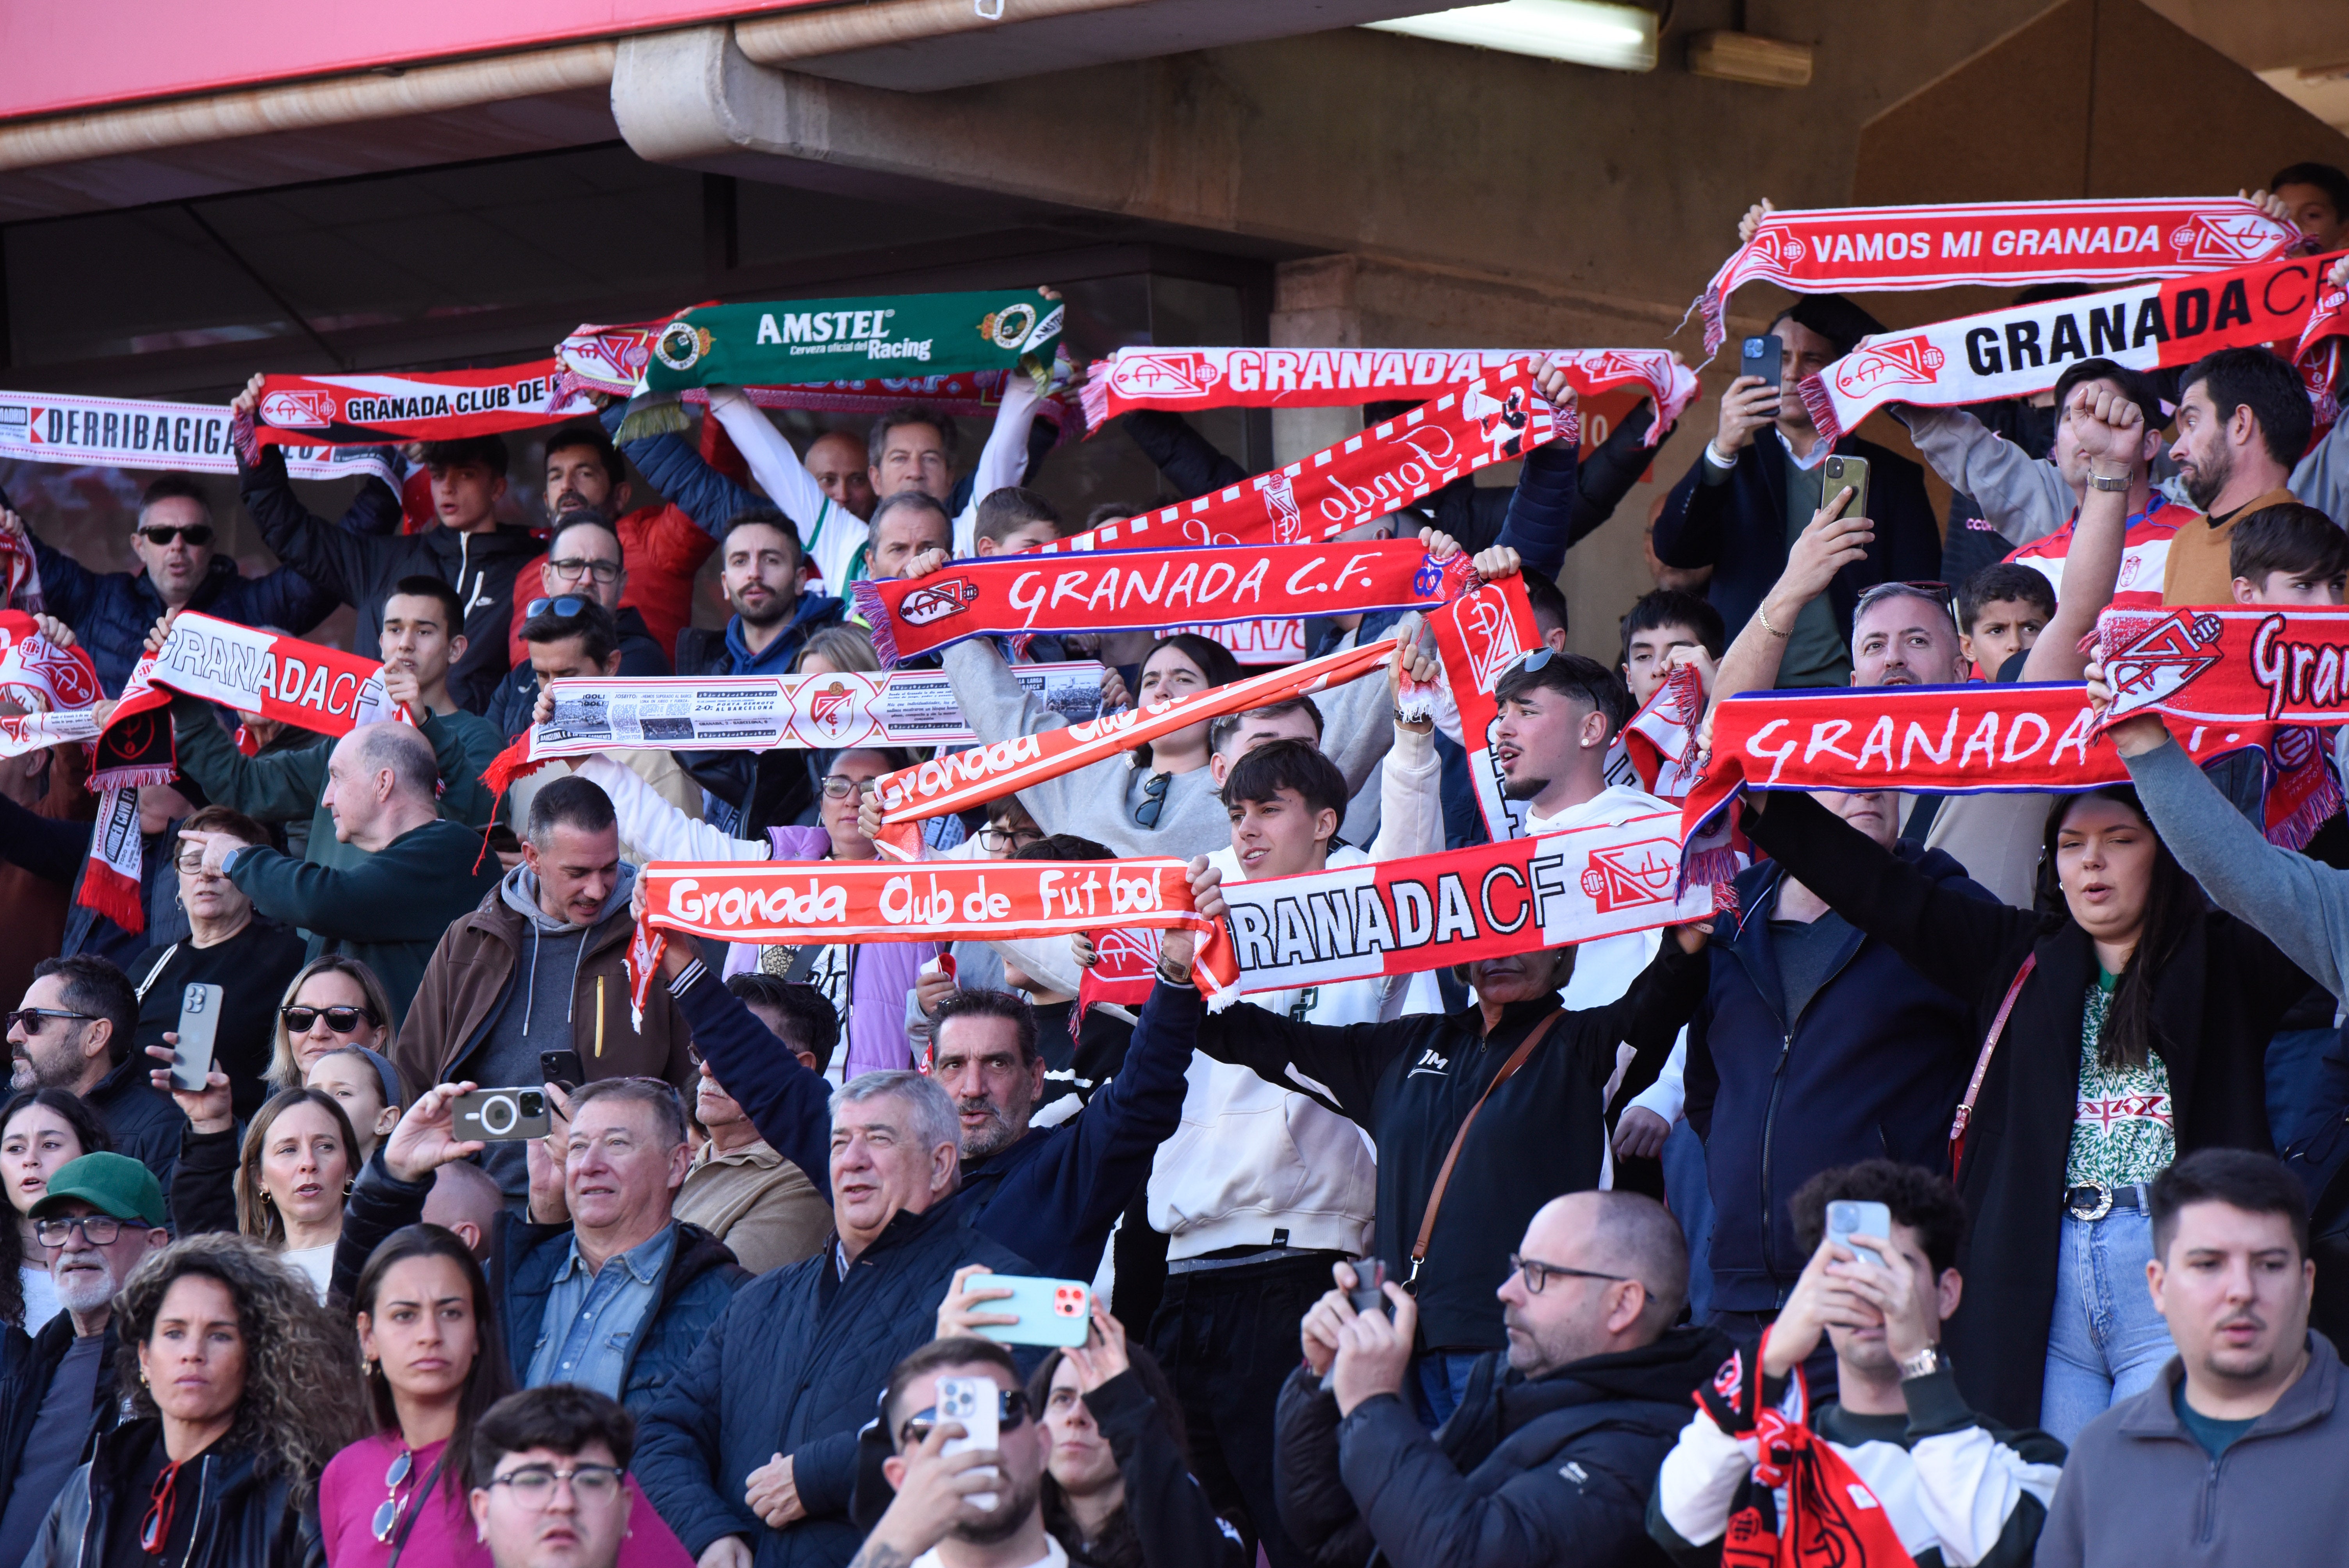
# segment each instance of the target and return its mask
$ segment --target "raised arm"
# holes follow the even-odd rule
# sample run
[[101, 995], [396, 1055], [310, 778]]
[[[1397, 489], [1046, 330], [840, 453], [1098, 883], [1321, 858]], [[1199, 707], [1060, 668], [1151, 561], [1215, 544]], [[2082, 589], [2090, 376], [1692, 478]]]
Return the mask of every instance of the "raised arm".
[[171, 708], [178, 764], [182, 772], [202, 789], [210, 801], [242, 812], [265, 824], [308, 820], [316, 811], [325, 783], [329, 747], [314, 745], [248, 758], [239, 751], [214, 717], [211, 705], [183, 694], [173, 695]]
[[[830, 501], [781, 430], [739, 388], [712, 388], [709, 416], [717, 418], [741, 454], [751, 474], [777, 507], [809, 537], [817, 527]], [[668, 437], [678, 448], [676, 453], [647, 453], [661, 460], [664, 472], [674, 472], [684, 484], [691, 469], [698, 469], [748, 497], [711, 470], [679, 438]], [[706, 516], [682, 500], [678, 500], [703, 527], [715, 531], [732, 514]], [[653, 442], [631, 443], [629, 457], [667, 493], [670, 485], [637, 458], [636, 446], [653, 446]]]
[[1875, 536], [1870, 519], [1842, 517], [1852, 492], [1847, 487], [1820, 507], [1789, 552], [1787, 566], [1724, 655], [1713, 683], [1711, 703], [1715, 707], [1733, 694], [1774, 688], [1796, 620], [1806, 605], [1826, 591], [1838, 571], [1863, 559]]
[[2122, 489], [2099, 489], [2092, 482], [2082, 501], [2071, 547], [2065, 558], [2063, 588], [2056, 611], [2026, 657], [2023, 679], [2031, 683], [2080, 679], [2088, 663], [2080, 647], [2115, 593], [2124, 550], [2132, 460], [2144, 444], [2145, 423], [2142, 412], [2105, 382], [2085, 382], [2074, 387], [2062, 418], [2068, 422], [2092, 476], [2118, 478]]
[[1224, 454], [1179, 415], [1171, 411], [1144, 408], [1126, 415], [1122, 425], [1127, 435], [1185, 500], [1240, 483], [1250, 476], [1246, 469]]
[[1953, 489], [1971, 498], [1984, 517], [2011, 545], [2028, 544], [2058, 531], [2076, 504], [2073, 490], [2052, 461], [2033, 458], [2018, 446], [1999, 437], [1966, 410], [1900, 405], [1894, 410], [1908, 428], [1917, 449], [1938, 475]]
[[725, 986], [717, 975], [692, 956], [688, 943], [673, 936], [665, 953], [661, 983], [668, 985], [697, 1047], [729, 1095], [740, 1103], [764, 1141], [802, 1169], [828, 1203], [831, 1200], [828, 1166], [831, 1084], [809, 1068]]
[[[1652, 400], [1640, 403], [1578, 467], [1577, 498], [1567, 540], [1568, 549], [1609, 521], [1653, 461], [1656, 447], [1647, 444], [1645, 436], [1657, 416]], [[1672, 432], [1668, 428], [1657, 446]]]

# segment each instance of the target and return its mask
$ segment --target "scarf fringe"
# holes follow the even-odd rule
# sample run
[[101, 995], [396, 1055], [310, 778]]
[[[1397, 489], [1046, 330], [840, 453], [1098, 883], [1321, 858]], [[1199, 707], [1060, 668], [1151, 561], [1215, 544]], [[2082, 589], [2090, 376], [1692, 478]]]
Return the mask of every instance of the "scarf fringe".
[[139, 883], [99, 860], [88, 861], [77, 901], [80, 906], [89, 908], [126, 931], [136, 934], [145, 931], [145, 917]]
[[664, 392], [642, 394], [628, 399], [623, 418], [613, 438], [620, 445], [663, 435], [681, 435], [690, 428], [690, 422], [677, 394]]
[[92, 794], [100, 794], [118, 788], [160, 787], [172, 785], [179, 775], [174, 763], [168, 761], [159, 764], [130, 764], [107, 769], [90, 775], [87, 786]]
[[871, 580], [860, 579], [848, 586], [858, 619], [866, 624], [883, 669], [893, 669], [900, 663], [901, 656], [894, 620], [878, 588]]
[[2339, 787], [2328, 779], [2323, 787], [2290, 816], [2267, 827], [2265, 836], [2271, 843], [2295, 851], [2302, 851], [2328, 820], [2344, 809], [2344, 799]]
[[1094, 361], [1078, 390], [1087, 432], [1097, 431], [1108, 419], [1109, 387], [1108, 381], [1111, 361]]
[[1831, 398], [1821, 377], [1816, 376], [1806, 378], [1798, 384], [1797, 391], [1813, 421], [1817, 435], [1832, 445], [1847, 433], [1843, 428]]

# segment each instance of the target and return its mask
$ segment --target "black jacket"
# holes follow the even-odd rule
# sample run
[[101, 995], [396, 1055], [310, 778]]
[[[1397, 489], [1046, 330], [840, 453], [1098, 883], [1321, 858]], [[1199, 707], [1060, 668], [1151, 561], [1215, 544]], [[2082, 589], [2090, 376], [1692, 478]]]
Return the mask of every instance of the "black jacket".
[[[633, 1470], [659, 1513], [696, 1559], [719, 1537], [735, 1534], [753, 1543], [757, 1568], [841, 1568], [855, 1554], [864, 1534], [847, 1517], [857, 1472], [858, 1430], [871, 1420], [895, 1364], [934, 1336], [936, 1313], [957, 1267], [980, 1262], [999, 1273], [1031, 1273], [1026, 1261], [968, 1226], [965, 1206], [951, 1199], [922, 1213], [901, 1212], [839, 1279], [832, 1243], [812, 1258], [761, 1276], [739, 1292], [664, 1397], [642, 1420]], [[794, 1457], [794, 1484], [809, 1517], [781, 1532], [768, 1529], [743, 1501], [748, 1474], [780, 1452]]]
[[[29, 1342], [29, 1351], [0, 1385], [0, 1507], [4, 1507], [14, 1489], [33, 1434], [34, 1424], [55, 1374], [76, 1336], [71, 1314], [60, 1310]], [[89, 1425], [84, 1430], [44, 1433], [41, 1440], [82, 1451], [92, 1434], [112, 1429], [120, 1408], [119, 1378], [114, 1358], [119, 1345], [111, 1318], [102, 1335]]]
[[1625, 1568], [1667, 1561], [1646, 1535], [1645, 1514], [1660, 1465], [1692, 1414], [1692, 1395], [1729, 1354], [1729, 1344], [1712, 1329], [1678, 1326], [1641, 1349], [1587, 1358], [1533, 1380], [1508, 1369], [1500, 1353], [1479, 1358], [1458, 1411], [1431, 1438], [1401, 1396], [1374, 1396], [1344, 1418], [1309, 1367], [1293, 1371], [1281, 1392], [1277, 1416], [1276, 1464], [1284, 1525], [1327, 1568], [1361, 1568], [1373, 1549], [1390, 1568], [1547, 1568], [1568, 1563]]
[[[292, 1476], [264, 1472], [255, 1454], [215, 1449], [181, 1473], [174, 1488], [181, 1507], [194, 1507], [200, 1519], [183, 1568], [301, 1568], [320, 1548], [316, 1506], [295, 1507]], [[93, 1458], [75, 1472], [26, 1559], [24, 1568], [101, 1568], [107, 1532], [117, 1514], [128, 1510], [143, 1513], [150, 1500], [131, 1493], [130, 1482], [143, 1459], [160, 1439], [160, 1418], [150, 1416], [125, 1423], [98, 1438]]]
[[378, 658], [384, 601], [399, 580], [413, 575], [435, 576], [456, 590], [464, 607], [465, 654], [450, 671], [449, 688], [460, 706], [476, 714], [484, 710], [508, 668], [512, 596], [517, 570], [543, 552], [543, 547], [528, 529], [504, 524], [481, 534], [460, 533], [437, 522], [417, 534], [370, 535], [347, 531], [308, 513], [292, 490], [280, 448], [270, 446], [254, 467], [238, 459], [242, 498], [273, 552], [321, 590], [357, 608], [359, 622], [358, 654]]
[[[623, 1367], [621, 1401], [640, 1421], [676, 1377], [739, 1289], [751, 1278], [724, 1244], [697, 1225], [672, 1220], [677, 1240], [650, 1310], [631, 1340]], [[549, 1292], [570, 1251], [571, 1225], [533, 1223], [510, 1209], [503, 1209], [491, 1244], [490, 1285], [501, 1306], [504, 1337], [516, 1387], [525, 1386], [542, 1331]], [[352, 1188], [336, 1252], [330, 1297], [347, 1303], [374, 1249], [394, 1231], [420, 1222], [431, 1182], [406, 1183], [388, 1173], [379, 1147]]]
[[[1785, 570], [1788, 556], [1785, 448], [1770, 432], [1762, 432], [1740, 452], [1725, 483], [1704, 484], [1708, 459], [1702, 453], [1669, 495], [1653, 533], [1654, 552], [1668, 565], [1682, 568], [1714, 567], [1705, 595], [1723, 615], [1730, 637], [1734, 638]], [[1846, 437], [1837, 444], [1837, 454], [1866, 459], [1870, 464], [1869, 503], [1875, 536], [1863, 559], [1838, 571], [1826, 593], [1844, 640], [1848, 643], [1856, 602], [1865, 588], [1883, 582], [1930, 580], [1940, 574], [1940, 536], [1919, 465], [1858, 438]]]
[[141, 1052], [137, 1052], [113, 1068], [83, 1100], [101, 1119], [114, 1142], [114, 1151], [140, 1161], [155, 1174], [168, 1200], [188, 1119], [170, 1096], [153, 1088], [148, 1078], [155, 1064]]
[[[1742, 819], [1750, 839], [1860, 929], [1884, 941], [1925, 978], [1969, 1002], [1971, 1046], [1977, 1052], [2025, 955], [2036, 954], [2036, 968], [2023, 985], [1976, 1101], [1959, 1183], [1971, 1221], [1957, 1261], [1968, 1288], [1943, 1339], [1969, 1404], [1992, 1419], [2021, 1429], [2037, 1424], [2055, 1290], [2065, 1173], [2077, 1101], [2085, 997], [2098, 971], [2092, 939], [2069, 916], [2044, 916], [1956, 891], [1897, 859], [1801, 793], [1784, 790]], [[2265, 1107], [2264, 1056], [2278, 1018], [2302, 995], [2309, 978], [2251, 925], [2208, 909], [2156, 975], [2157, 1051], [2168, 1068], [2178, 1156], [2209, 1146], [2273, 1151]]]
[[[1602, 1094], [1622, 1041], [1638, 1050], [1620, 1093], [1633, 1096], [1652, 1083], [1704, 989], [1707, 962], [1670, 941], [1621, 999], [1604, 1007], [1564, 1014], [1521, 1069], [1486, 1101], [1461, 1151], [1416, 1287], [1423, 1348], [1454, 1351], [1496, 1349], [1506, 1345], [1495, 1292], [1530, 1218], [1550, 1198], [1599, 1185], [1606, 1131]], [[1368, 1130], [1379, 1150], [1375, 1250], [1394, 1281], [1411, 1276], [1410, 1255], [1434, 1180], [1459, 1126], [1517, 1045], [1559, 1005], [1546, 997], [1508, 1006], [1489, 1037], [1479, 1009], [1346, 1026], [1308, 1025], [1245, 1003], [1207, 1016], [1198, 1027], [1197, 1049], [1216, 1059], [1248, 1067], [1268, 1081], [1298, 1088]]]
[[[1143, 1568], [1244, 1568], [1250, 1560], [1236, 1530], [1217, 1516], [1157, 1405], [1137, 1375], [1130, 1370], [1112, 1377], [1084, 1397], [1082, 1401], [1116, 1460], [1123, 1487], [1123, 1503], [1111, 1521], [1111, 1529], [1130, 1529], [1140, 1546]], [[1091, 1549], [1101, 1543], [1084, 1542], [1071, 1515], [1047, 1503], [1046, 1524], [1076, 1562], [1100, 1562], [1112, 1554]]]
[[[1704, 1141], [1707, 1176], [1717, 1216], [1710, 1251], [1714, 1307], [1766, 1313], [1783, 1305], [1807, 1260], [1796, 1243], [1788, 1201], [1802, 1184], [1821, 1171], [1867, 1159], [1887, 1158], [1946, 1171], [1949, 1123], [1978, 1048], [1968, 1003], [1924, 979], [1886, 944], [1856, 930], [1847, 932], [1829, 975], [1797, 1018], [1787, 1020], [1771, 922], [1787, 872], [1765, 861], [1737, 878], [1740, 914], [1716, 921], [1708, 995], [1689, 1025], [1684, 1085], [1688, 1122]], [[1894, 851], [1902, 861], [1949, 892], [1992, 900], [1951, 855], [1903, 842]]]
[[[503, 676], [482, 716], [508, 742], [515, 739], [528, 726], [540, 692], [535, 672], [526, 659]], [[623, 604], [615, 616], [618, 628], [621, 662], [616, 675], [625, 678], [667, 676], [673, 673], [668, 655], [652, 637], [637, 609]]]

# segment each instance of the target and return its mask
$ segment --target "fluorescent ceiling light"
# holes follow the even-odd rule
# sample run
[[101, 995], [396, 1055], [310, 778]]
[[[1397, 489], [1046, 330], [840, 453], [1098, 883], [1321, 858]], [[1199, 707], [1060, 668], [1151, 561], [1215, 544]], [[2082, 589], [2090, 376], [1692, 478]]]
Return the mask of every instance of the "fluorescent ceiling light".
[[1639, 6], [1587, 0], [1503, 0], [1487, 4], [1369, 24], [1371, 27], [1433, 40], [1546, 57], [1605, 68], [1645, 72], [1657, 65], [1657, 15]]

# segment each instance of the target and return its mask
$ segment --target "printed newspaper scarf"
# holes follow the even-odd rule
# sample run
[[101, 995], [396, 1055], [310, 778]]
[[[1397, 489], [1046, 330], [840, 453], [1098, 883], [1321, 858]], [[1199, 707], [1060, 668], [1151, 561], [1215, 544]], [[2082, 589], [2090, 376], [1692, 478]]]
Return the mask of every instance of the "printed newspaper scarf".
[[1175, 729], [1343, 684], [1378, 669], [1394, 651], [1398, 640], [1392, 637], [1164, 702], [1154, 701], [1092, 721], [1034, 732], [921, 763], [879, 778], [874, 786], [885, 829], [875, 848], [903, 861], [920, 856], [919, 820], [985, 804], [1034, 785], [1126, 753]]
[[1235, 975], [1221, 926], [1195, 912], [1185, 861], [1172, 858], [1104, 861], [925, 861], [920, 863], [806, 861], [651, 862], [640, 872], [647, 909], [630, 954], [632, 1003], [641, 1008], [668, 932], [760, 944], [821, 944], [900, 941], [1015, 941], [1116, 928], [1189, 929], [1202, 934], [1193, 977], [1212, 996], [1227, 993]]
[[1487, 465], [1514, 459], [1553, 439], [1568, 437], [1519, 366], [1443, 393], [1406, 414], [1351, 436], [1301, 460], [1202, 497], [1135, 516], [1042, 547], [1040, 553], [1216, 544], [1286, 543], [1330, 537], [1383, 516]]
[[[496, 795], [554, 758], [635, 748], [701, 750], [839, 749], [861, 746], [925, 746], [970, 743], [979, 738], [963, 719], [944, 671], [915, 670], [874, 675], [850, 671], [824, 675], [558, 679], [550, 685], [555, 708], [548, 723], [533, 727], [497, 755], [483, 771], [483, 782]], [[1099, 710], [1102, 666], [1097, 662], [1013, 665], [1013, 677], [1058, 713], [1090, 717]]]
[[31, 614], [18, 611], [0, 611], [0, 702], [11, 703], [23, 712], [0, 717], [0, 758], [12, 758], [58, 744], [94, 741], [98, 732], [94, 706], [101, 694], [94, 665], [85, 649], [59, 647], [40, 632]]
[[1413, 538], [1341, 544], [1261, 545], [1097, 552], [1068, 559], [1030, 554], [962, 560], [921, 579], [860, 580], [851, 585], [858, 615], [867, 624], [884, 666], [981, 634], [1156, 630], [1173, 622], [1210, 623], [1432, 607], [1454, 598], [1470, 585], [1474, 573], [1464, 551], [1439, 562]]
[[[753, 404], [765, 408], [790, 408], [879, 415], [910, 404], [947, 415], [992, 417], [1001, 407], [1004, 387], [1017, 368], [828, 380], [739, 388]], [[558, 397], [586, 390], [625, 397], [635, 395], [650, 358], [652, 341], [667, 323], [657, 321], [615, 325], [583, 325], [555, 346]], [[1063, 441], [1079, 432], [1081, 416], [1072, 389], [1050, 393], [1039, 407], [1039, 415], [1055, 421]], [[1073, 372], [1063, 346], [1056, 351], [1054, 382], [1064, 382]], [[709, 393], [698, 386], [677, 395], [684, 404], [706, 404]]]
[[233, 434], [251, 461], [261, 445], [369, 445], [409, 440], [438, 441], [533, 428], [597, 411], [584, 397], [558, 395], [554, 387], [557, 363], [550, 358], [524, 364], [471, 369], [392, 373], [267, 376], [251, 426], [239, 418]]
[[180, 614], [160, 652], [141, 656], [98, 742], [90, 787], [103, 797], [79, 901], [132, 933], [145, 929], [140, 897], [142, 867], [136, 796], [139, 785], [171, 783], [177, 772], [169, 704], [174, 691], [336, 738], [362, 725], [407, 716], [383, 694], [380, 664], [343, 651], [190, 612]]
[[[0, 391], [0, 459], [78, 466], [129, 467], [175, 472], [228, 474], [237, 472], [230, 409], [226, 406]], [[387, 450], [296, 444], [286, 450], [288, 473], [297, 480], [329, 480], [357, 476], [376, 477], [397, 490], [402, 481], [398, 458]]]
[[[1766, 1328], [1749, 1365], [1743, 1351], [1733, 1352], [1709, 1384], [1698, 1387], [1693, 1399], [1726, 1437], [1756, 1443], [1756, 1460], [1749, 1480], [1739, 1488], [1721, 1548], [1722, 1568], [1913, 1568], [1913, 1562], [1879, 1501], [1846, 1459], [1809, 1429], [1810, 1408], [1806, 1379], [1799, 1364], [1794, 1368], [1785, 1396], [1776, 1407], [1764, 1404], [1762, 1363], [1770, 1331]], [[1775, 1493], [1786, 1496], [1783, 1518]]]
[[[2217, 349], [2295, 340], [2294, 362], [2311, 367], [2318, 346], [2349, 333], [2349, 318], [2337, 309], [2317, 311], [2324, 274], [2336, 257], [2282, 261], [1974, 315], [1909, 331], [1871, 335], [1798, 388], [1819, 434], [1832, 439], [1857, 428], [1862, 418], [1894, 402], [1940, 407], [2026, 397], [2054, 387], [2068, 365], [2095, 356], [2138, 371], [2185, 366]], [[2319, 365], [2312, 391], [2329, 390], [2329, 356]]]
[[[1858, 791], [1893, 789], [1915, 793], [2080, 792], [2128, 782], [2127, 771], [2113, 748], [2095, 744], [2099, 726], [2081, 684], [1971, 684], [1960, 686], [1788, 691], [1740, 695], [1715, 706], [1713, 755], [1683, 806], [1690, 844], [1705, 842], [1703, 830], [1747, 789]], [[2200, 766], [2251, 747], [2267, 753], [2271, 779], [2268, 833], [2272, 841], [2298, 849], [2341, 803], [2321, 747], [2286, 747], [2252, 699], [2250, 718], [2171, 721], [2173, 735]], [[1700, 865], [1692, 852], [1689, 880], [1714, 881], [1718, 866]]]
[[1969, 284], [2010, 288], [2049, 282], [2118, 283], [2143, 278], [2168, 278], [2262, 261], [2284, 254], [2302, 242], [2300, 234], [2244, 199], [2217, 197], [1905, 206], [1775, 212], [1762, 219], [1753, 237], [1732, 253], [1692, 308], [1702, 313], [1708, 356], [1724, 341], [1726, 299], [1743, 283], [1762, 278], [1797, 293], [1902, 292]]
[[1530, 377], [1544, 366], [1563, 367], [1575, 391], [1586, 397], [1633, 387], [1644, 387], [1660, 410], [1646, 439], [1651, 447], [1692, 400], [1699, 387], [1695, 376], [1672, 351], [1658, 349], [1517, 350], [1440, 350], [1125, 347], [1092, 365], [1081, 395], [1089, 431], [1134, 408], [1186, 410], [1233, 407], [1290, 407], [1353, 406], [1372, 401], [1432, 399], [1465, 382], [1512, 369]]

